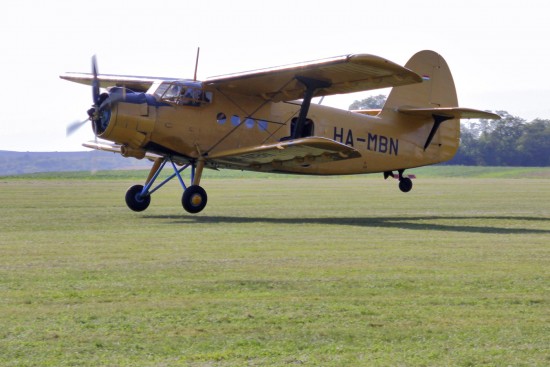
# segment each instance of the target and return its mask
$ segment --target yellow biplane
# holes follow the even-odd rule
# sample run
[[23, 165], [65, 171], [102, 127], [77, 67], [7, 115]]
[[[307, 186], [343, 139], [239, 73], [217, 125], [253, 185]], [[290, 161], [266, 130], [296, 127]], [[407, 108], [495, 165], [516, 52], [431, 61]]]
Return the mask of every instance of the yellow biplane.
[[[126, 203], [133, 211], [143, 211], [149, 206], [152, 194], [170, 180], [177, 177], [183, 188], [182, 205], [189, 213], [199, 213], [207, 204], [207, 194], [200, 184], [203, 169], [230, 169], [315, 175], [334, 175], [379, 173], [398, 179], [400, 191], [407, 192], [412, 188], [411, 177], [404, 175], [406, 169], [447, 161], [453, 157], [459, 147], [461, 118], [499, 119], [498, 115], [478, 110], [458, 107], [454, 82], [445, 60], [434, 51], [421, 51], [413, 56], [404, 67], [380, 57], [366, 54], [355, 54], [284, 66], [210, 78], [204, 81], [149, 77], [98, 74], [95, 56], [92, 61], [92, 73], [66, 73], [60, 78], [93, 86], [93, 105], [88, 111], [89, 118], [67, 128], [68, 134], [89, 120], [96, 136], [110, 142], [91, 142], [83, 145], [90, 148], [120, 153], [123, 157], [148, 158], [154, 162], [144, 185], [131, 186], [126, 194]], [[311, 103], [314, 97], [370, 90], [393, 87], [382, 110], [347, 111]], [[156, 179], [167, 164], [175, 172], [156, 186]], [[185, 184], [182, 173], [187, 168], [191, 170], [189, 186]]]

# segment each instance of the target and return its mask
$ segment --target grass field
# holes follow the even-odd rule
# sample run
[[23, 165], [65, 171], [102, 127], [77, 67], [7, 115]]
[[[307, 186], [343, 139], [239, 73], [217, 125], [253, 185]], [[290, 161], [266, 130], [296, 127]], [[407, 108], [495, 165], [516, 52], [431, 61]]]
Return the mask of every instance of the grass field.
[[247, 175], [207, 172], [202, 184], [209, 193], [209, 203], [204, 212], [194, 216], [185, 213], [180, 204], [181, 190], [174, 181], [153, 196], [150, 208], [141, 214], [126, 209], [123, 196], [127, 187], [143, 180], [143, 172], [47, 175], [0, 178], [0, 366], [539, 366], [550, 366], [550, 169], [480, 169], [439, 167], [419, 170], [413, 191], [402, 195], [395, 181], [384, 181], [380, 175], [331, 178]]

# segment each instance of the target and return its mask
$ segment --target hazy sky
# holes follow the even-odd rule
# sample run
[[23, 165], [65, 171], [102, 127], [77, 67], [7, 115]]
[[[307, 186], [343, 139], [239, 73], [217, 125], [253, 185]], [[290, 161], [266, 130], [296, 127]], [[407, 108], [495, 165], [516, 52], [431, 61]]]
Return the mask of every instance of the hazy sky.
[[[343, 0], [311, 1], [283, 0], [269, 1], [215, 0], [119, 1], [115, 0], [69, 1], [8, 0], [3, 2], [0, 29], [1, 62], [0, 77], [1, 82], [0, 150], [33, 151], [52, 151], [83, 150], [80, 143], [93, 139], [92, 127], [87, 126], [68, 138], [64, 137], [66, 126], [76, 120], [84, 120], [91, 103], [91, 88], [61, 80], [58, 76], [67, 71], [89, 72], [91, 55], [97, 54], [100, 73], [143, 75], [193, 78], [196, 48], [201, 47], [198, 79], [224, 74], [354, 53], [374, 54], [403, 65], [417, 51], [427, 48], [438, 52], [447, 60], [453, 74], [461, 106], [491, 110], [504, 110], [529, 121], [536, 118], [550, 119], [550, 20], [550, 3], [546, 0], [466, 0], [456, 1], [434, 0], [353, 1]], [[346, 109], [354, 100], [388, 92], [383, 90], [325, 98], [324, 104]]]

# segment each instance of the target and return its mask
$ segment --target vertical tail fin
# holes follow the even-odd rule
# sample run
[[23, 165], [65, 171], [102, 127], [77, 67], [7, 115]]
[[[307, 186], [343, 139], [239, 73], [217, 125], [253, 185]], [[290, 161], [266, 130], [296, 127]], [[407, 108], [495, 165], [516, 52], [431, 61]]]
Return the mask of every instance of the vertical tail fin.
[[449, 107], [458, 107], [458, 102], [454, 82], [449, 68], [442, 56], [432, 51], [421, 51], [410, 58], [405, 67], [422, 76], [424, 82], [420, 84], [416, 84], [394, 88], [391, 92], [384, 107], [384, 110], [390, 109], [394, 110], [400, 107], [430, 108]]
[[[458, 102], [454, 82], [449, 68], [442, 56], [432, 51], [421, 51], [416, 54], [406, 63], [405, 67], [419, 74], [423, 79], [422, 83], [392, 88], [381, 114], [410, 132], [410, 138], [417, 148], [415, 155], [420, 158], [423, 164], [431, 164], [448, 160], [452, 158], [458, 149], [460, 134], [460, 118], [446, 114], [439, 114], [438, 110], [458, 107]], [[422, 110], [424, 113], [407, 113], [411, 110]]]

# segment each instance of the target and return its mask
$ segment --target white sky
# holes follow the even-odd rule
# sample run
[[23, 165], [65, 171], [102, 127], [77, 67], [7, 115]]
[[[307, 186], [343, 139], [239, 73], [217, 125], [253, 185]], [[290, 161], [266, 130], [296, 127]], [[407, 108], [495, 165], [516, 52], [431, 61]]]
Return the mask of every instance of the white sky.
[[[431, 49], [443, 55], [453, 74], [461, 106], [492, 110], [503, 110], [530, 121], [536, 118], [550, 119], [550, 46], [550, 3], [546, 0], [416, 0], [368, 1], [334, 0], [320, 1], [277, 0], [267, 1], [239, 0], [148, 0], [41, 1], [5, 0], [2, 4], [0, 27], [0, 76], [3, 86], [0, 90], [0, 150], [31, 151], [61, 151], [84, 150], [80, 143], [93, 139], [91, 127], [87, 125], [69, 138], [65, 137], [66, 126], [76, 120], [84, 120], [91, 103], [91, 88], [61, 80], [58, 76], [67, 71], [89, 72], [91, 55], [97, 54], [100, 73], [161, 76], [193, 78], [196, 48], [201, 47], [198, 79], [224, 74], [354, 53], [374, 54], [403, 65], [418, 50]], [[387, 92], [383, 90], [325, 98], [324, 104], [345, 109], [355, 100]]]

